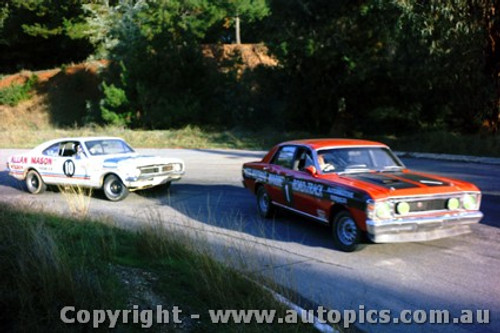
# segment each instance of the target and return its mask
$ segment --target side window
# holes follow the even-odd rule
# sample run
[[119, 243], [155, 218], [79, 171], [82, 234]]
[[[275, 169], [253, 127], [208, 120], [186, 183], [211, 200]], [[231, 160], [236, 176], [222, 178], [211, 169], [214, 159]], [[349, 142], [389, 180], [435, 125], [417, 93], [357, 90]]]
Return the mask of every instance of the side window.
[[72, 157], [77, 155], [78, 147], [80, 143], [75, 141], [71, 141], [69, 142], [65, 142], [60, 145], [59, 156], [66, 157]]
[[293, 146], [285, 146], [280, 149], [271, 162], [273, 164], [285, 167], [291, 169], [293, 161], [297, 147]]
[[297, 152], [293, 164], [293, 170], [303, 171], [306, 167], [310, 166], [314, 166], [314, 161], [313, 163], [312, 155], [309, 149], [300, 147], [302, 148], [297, 148]]
[[56, 143], [45, 149], [42, 153], [44, 155], [54, 157], [58, 156], [59, 152], [59, 143]]

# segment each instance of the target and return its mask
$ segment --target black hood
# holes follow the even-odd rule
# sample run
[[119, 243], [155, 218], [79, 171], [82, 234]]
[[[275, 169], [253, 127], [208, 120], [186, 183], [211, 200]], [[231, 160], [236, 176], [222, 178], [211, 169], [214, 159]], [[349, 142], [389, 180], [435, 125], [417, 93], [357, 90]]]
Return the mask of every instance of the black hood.
[[448, 186], [452, 184], [433, 178], [409, 172], [405, 173], [401, 172], [371, 172], [367, 173], [346, 174], [344, 177], [350, 178], [366, 182], [389, 189], [402, 189], [441, 186]]

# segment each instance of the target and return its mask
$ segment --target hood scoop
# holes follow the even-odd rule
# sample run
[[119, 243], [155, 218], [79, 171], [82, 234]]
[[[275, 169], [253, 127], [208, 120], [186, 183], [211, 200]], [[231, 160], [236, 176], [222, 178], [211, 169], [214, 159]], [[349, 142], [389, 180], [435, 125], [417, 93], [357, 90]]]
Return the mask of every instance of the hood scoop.
[[366, 182], [376, 185], [384, 187], [391, 190], [400, 189], [413, 188], [418, 187], [418, 185], [395, 178], [382, 174], [359, 174], [355, 175], [350, 175], [347, 177]]

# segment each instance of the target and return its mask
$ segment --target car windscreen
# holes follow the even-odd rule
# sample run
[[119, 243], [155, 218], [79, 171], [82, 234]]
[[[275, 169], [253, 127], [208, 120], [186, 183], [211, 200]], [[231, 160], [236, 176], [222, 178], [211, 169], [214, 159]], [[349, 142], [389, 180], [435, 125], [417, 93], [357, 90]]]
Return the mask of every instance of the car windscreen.
[[392, 153], [387, 147], [346, 147], [344, 148], [338, 148], [318, 150], [318, 165], [323, 173], [342, 172], [360, 172], [372, 170], [381, 171], [401, 170], [404, 166]]
[[94, 156], [99, 155], [109, 155], [131, 153], [135, 151], [126, 143], [122, 140], [116, 139], [103, 139], [101, 140], [94, 140], [85, 142], [86, 147], [90, 154]]

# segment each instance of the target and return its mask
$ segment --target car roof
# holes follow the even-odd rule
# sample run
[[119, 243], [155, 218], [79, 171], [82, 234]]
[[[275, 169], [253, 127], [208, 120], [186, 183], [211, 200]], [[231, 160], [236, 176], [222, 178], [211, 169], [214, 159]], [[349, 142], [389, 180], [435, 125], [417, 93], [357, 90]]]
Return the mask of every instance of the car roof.
[[116, 139], [125, 141], [121, 138], [117, 137], [97, 136], [89, 136], [87, 137], [66, 137], [55, 139], [50, 140], [45, 142], [34, 148], [35, 149], [43, 149], [43, 148], [51, 146], [51, 145], [59, 142], [70, 141], [83, 141], [81, 142], [96, 140], [103, 140]]
[[322, 139], [310, 139], [296, 140], [284, 142], [279, 145], [304, 145], [316, 150], [327, 148], [343, 147], [360, 146], [381, 146], [386, 147], [386, 145], [382, 143], [373, 141], [366, 140], [352, 139], [330, 138], [326, 138]]

